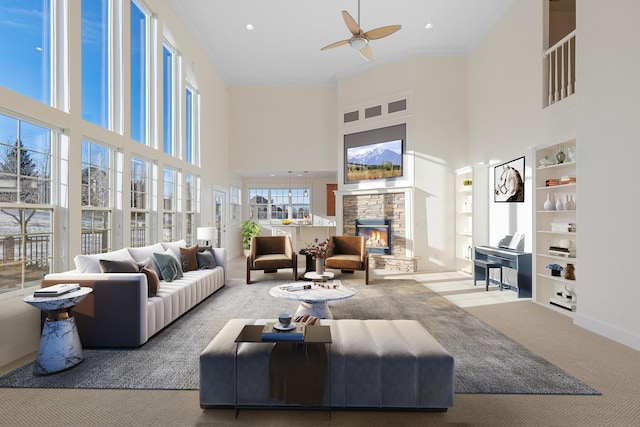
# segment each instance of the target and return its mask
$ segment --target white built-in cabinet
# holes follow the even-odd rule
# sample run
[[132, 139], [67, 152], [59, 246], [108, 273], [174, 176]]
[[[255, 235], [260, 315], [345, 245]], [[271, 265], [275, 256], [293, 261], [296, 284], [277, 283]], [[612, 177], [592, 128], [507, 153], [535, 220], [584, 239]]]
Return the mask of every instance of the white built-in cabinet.
[[[568, 264], [573, 264], [575, 277], [579, 277], [577, 228], [576, 217], [578, 202], [576, 198], [577, 181], [576, 140], [572, 139], [560, 143], [539, 147], [534, 150], [535, 169], [534, 222], [535, 235], [534, 244], [534, 276], [533, 297], [535, 302], [562, 313], [570, 315], [575, 311], [579, 302], [577, 280], [565, 278]], [[559, 276], [554, 276], [547, 265], [557, 264], [563, 268]], [[559, 151], [564, 154], [564, 159], [558, 156]]]
[[473, 172], [471, 166], [455, 171], [455, 250], [456, 266], [457, 270], [467, 274], [472, 274], [473, 270], [473, 187]]

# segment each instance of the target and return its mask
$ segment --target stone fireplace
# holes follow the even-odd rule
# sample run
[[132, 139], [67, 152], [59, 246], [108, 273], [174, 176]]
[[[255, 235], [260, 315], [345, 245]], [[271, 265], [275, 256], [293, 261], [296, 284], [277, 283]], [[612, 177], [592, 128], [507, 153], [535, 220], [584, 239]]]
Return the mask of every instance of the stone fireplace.
[[406, 219], [406, 196], [404, 192], [394, 193], [352, 194], [345, 194], [342, 199], [343, 225], [343, 235], [357, 235], [356, 227], [357, 221], [364, 222], [388, 222], [388, 248], [382, 252], [369, 250], [370, 256], [370, 267], [373, 268], [413, 272], [417, 271], [417, 257], [407, 257]]

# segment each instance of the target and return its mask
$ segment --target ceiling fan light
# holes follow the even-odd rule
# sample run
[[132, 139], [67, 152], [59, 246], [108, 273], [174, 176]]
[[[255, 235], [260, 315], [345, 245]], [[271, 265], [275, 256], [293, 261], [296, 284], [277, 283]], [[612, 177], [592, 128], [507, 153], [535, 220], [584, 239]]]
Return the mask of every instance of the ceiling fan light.
[[355, 49], [359, 50], [363, 48], [368, 45], [368, 41], [366, 38], [362, 37], [352, 37], [350, 41], [350, 46]]

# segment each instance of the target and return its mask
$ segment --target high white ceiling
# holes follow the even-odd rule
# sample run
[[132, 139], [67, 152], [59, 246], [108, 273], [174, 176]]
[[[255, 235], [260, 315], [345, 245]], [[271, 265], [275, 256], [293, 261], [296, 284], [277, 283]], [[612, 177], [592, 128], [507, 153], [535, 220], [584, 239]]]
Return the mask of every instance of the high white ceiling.
[[[383, 26], [401, 24], [401, 30], [385, 38], [371, 41], [374, 60], [370, 63], [363, 59], [356, 50], [347, 45], [321, 52], [321, 47], [351, 37], [340, 12], [345, 9], [358, 21], [358, 0], [168, 0], [227, 82], [230, 86], [320, 86], [335, 85], [339, 78], [362, 72], [380, 65], [413, 56], [442, 55], [466, 55], [477, 45], [515, 0], [360, 0], [360, 26], [364, 31]], [[424, 29], [427, 23], [433, 23], [433, 29]], [[251, 32], [244, 27], [251, 23], [254, 28]]]

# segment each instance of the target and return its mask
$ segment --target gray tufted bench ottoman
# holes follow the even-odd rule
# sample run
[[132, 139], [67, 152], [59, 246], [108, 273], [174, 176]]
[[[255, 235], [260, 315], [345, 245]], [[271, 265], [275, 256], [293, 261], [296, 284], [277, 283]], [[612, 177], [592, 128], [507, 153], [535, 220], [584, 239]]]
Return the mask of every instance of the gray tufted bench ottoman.
[[[415, 320], [388, 320], [322, 319], [320, 325], [330, 325], [332, 338], [330, 364], [324, 395], [323, 405], [335, 408], [385, 408], [445, 411], [454, 405], [454, 360], [450, 353]], [[268, 319], [232, 319], [221, 330], [200, 356], [200, 407], [205, 408], [234, 407], [234, 357], [236, 350], [235, 340], [245, 324], [264, 324]], [[273, 343], [241, 343], [238, 348], [237, 369], [238, 404], [252, 406], [295, 406], [270, 399], [269, 374], [269, 360]]]

